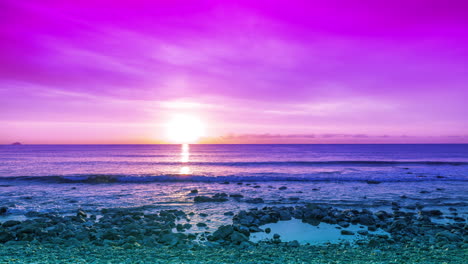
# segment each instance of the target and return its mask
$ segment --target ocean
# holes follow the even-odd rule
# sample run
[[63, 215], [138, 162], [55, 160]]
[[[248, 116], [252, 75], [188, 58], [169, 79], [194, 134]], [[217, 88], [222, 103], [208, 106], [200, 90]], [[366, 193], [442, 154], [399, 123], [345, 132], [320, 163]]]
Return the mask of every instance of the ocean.
[[[405, 207], [423, 206], [448, 212], [449, 208], [456, 207], [460, 216], [466, 217], [468, 197], [468, 144], [418, 144], [414, 145], [14, 145], [0, 145], [0, 206], [9, 207], [9, 213], [0, 218], [25, 218], [30, 211], [72, 214], [79, 208], [97, 214], [102, 208], [129, 207], [139, 207], [149, 211], [169, 208], [206, 213], [210, 216], [209, 229], [232, 221], [225, 213], [257, 207], [314, 203], [342, 208], [366, 208], [372, 210], [390, 208], [395, 201]], [[199, 195], [211, 196], [217, 193], [238, 194], [237, 198], [229, 198], [226, 203], [194, 203], [194, 196]], [[196, 189], [198, 193], [191, 193]]]

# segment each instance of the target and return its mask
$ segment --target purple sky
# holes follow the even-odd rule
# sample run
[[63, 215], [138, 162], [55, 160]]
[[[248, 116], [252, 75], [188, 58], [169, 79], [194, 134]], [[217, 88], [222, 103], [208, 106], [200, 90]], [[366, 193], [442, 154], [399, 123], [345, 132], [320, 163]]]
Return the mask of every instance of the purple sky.
[[202, 142], [242, 143], [468, 143], [468, 2], [455, 0], [359, 1], [153, 1], [36, 1], [0, 0], [0, 143], [19, 141], [31, 143], [158, 143], [163, 139], [164, 125], [172, 114], [187, 113], [199, 117], [206, 125], [207, 138]]

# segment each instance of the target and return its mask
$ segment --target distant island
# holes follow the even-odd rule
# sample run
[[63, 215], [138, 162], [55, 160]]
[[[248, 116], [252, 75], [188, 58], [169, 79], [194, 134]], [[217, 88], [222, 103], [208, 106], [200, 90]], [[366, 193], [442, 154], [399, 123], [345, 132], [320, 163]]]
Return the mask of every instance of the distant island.
[[10, 145], [23, 145], [19, 142], [15, 142]]

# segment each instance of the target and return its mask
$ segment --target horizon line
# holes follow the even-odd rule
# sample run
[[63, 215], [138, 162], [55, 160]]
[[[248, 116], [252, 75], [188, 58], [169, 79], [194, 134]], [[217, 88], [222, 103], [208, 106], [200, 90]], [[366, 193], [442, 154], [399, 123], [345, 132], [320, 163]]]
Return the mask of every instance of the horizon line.
[[468, 145], [468, 143], [101, 143], [79, 143], [75, 144], [71, 143], [55, 143], [57, 144], [43, 143], [24, 144], [16, 145], [12, 143], [8, 144], [0, 144], [0, 146], [15, 146], [48, 145]]

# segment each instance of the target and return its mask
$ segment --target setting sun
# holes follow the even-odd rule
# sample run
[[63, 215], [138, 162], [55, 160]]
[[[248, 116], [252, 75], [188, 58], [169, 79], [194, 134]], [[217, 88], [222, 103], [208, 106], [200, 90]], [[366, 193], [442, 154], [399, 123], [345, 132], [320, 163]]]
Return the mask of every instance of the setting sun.
[[166, 125], [166, 133], [168, 140], [172, 143], [183, 144], [194, 143], [202, 137], [205, 133], [205, 129], [204, 125], [199, 118], [189, 115], [184, 115], [180, 114], [173, 117]]

